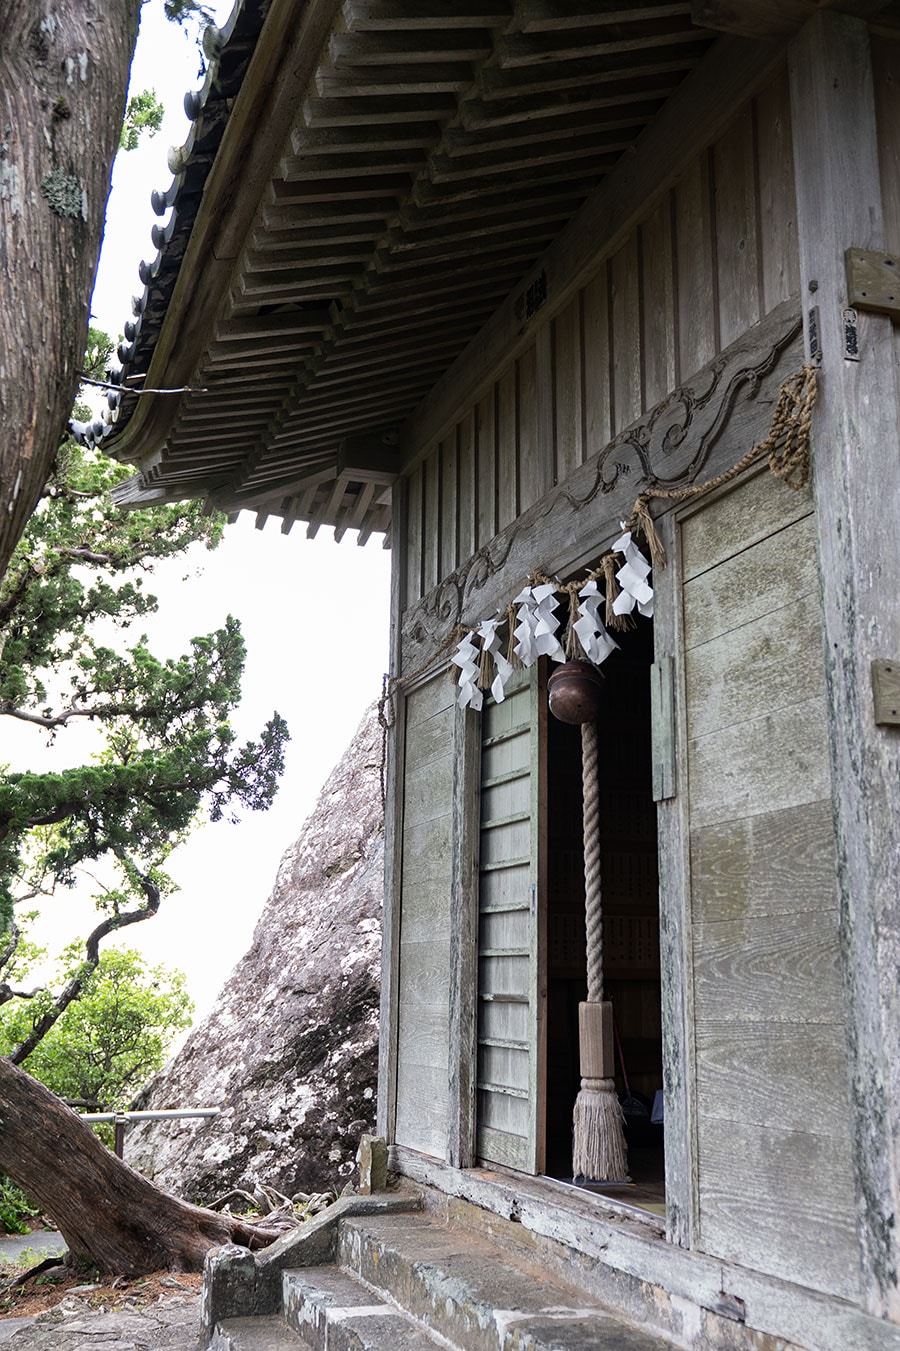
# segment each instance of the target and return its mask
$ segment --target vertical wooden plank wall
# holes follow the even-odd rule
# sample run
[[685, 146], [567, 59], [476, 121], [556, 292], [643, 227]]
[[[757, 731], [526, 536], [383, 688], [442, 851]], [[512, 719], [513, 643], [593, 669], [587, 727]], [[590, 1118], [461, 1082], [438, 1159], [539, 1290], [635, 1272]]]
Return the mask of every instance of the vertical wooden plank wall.
[[790, 493], [764, 471], [701, 507], [681, 523], [691, 874], [691, 915], [699, 1186], [699, 1247], [716, 1256], [853, 1300], [860, 1294], [846, 1041], [839, 965], [840, 938], [815, 523], [810, 492]]
[[790, 115], [786, 73], [782, 73], [744, 110], [717, 143], [701, 155], [676, 186], [607, 259], [599, 259], [596, 275], [551, 319], [536, 329], [534, 340], [427, 455], [410, 481], [409, 605], [415, 601], [480, 547], [642, 414], [653, 406], [799, 288]]
[[[900, 129], [900, 39], [872, 37], [872, 53], [880, 172], [886, 249], [892, 253], [900, 253]], [[893, 326], [893, 338], [896, 377], [900, 386], [900, 326], [896, 322]]]

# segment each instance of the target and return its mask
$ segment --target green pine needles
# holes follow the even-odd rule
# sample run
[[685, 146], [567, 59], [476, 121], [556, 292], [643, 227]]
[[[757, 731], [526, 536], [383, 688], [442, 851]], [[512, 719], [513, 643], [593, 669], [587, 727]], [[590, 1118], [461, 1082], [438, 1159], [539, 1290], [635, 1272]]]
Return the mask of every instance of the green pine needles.
[[[162, 660], [154, 655], [145, 636], [129, 637], [133, 625], [159, 607], [145, 584], [155, 565], [199, 543], [213, 550], [222, 536], [223, 518], [203, 515], [199, 504], [178, 504], [124, 513], [109, 500], [109, 489], [129, 472], [101, 455], [67, 442], [0, 587], [0, 721], [27, 723], [53, 745], [74, 724], [89, 722], [96, 728], [98, 748], [86, 763], [50, 771], [0, 770], [0, 982], [4, 982], [4, 949], [15, 948], [14, 907], [73, 884], [81, 867], [105, 859], [115, 867], [115, 882], [103, 886], [96, 900], [103, 917], [86, 944], [85, 969], [35, 1021], [45, 1030], [12, 1057], [21, 1063], [71, 1000], [99, 960], [99, 943], [108, 933], [151, 916], [171, 885], [162, 868], [168, 855], [201, 816], [236, 819], [242, 810], [266, 810], [276, 793], [288, 731], [276, 712], [256, 740], [240, 745], [228, 720], [239, 699], [245, 649], [238, 622], [230, 617], [216, 631], [194, 638], [181, 658]], [[0, 983], [0, 1005], [11, 996]]]

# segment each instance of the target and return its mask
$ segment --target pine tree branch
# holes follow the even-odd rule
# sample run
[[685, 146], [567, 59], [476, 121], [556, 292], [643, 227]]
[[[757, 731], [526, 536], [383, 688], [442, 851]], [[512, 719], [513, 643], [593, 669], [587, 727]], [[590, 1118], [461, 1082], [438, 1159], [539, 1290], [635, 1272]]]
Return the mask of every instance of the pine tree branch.
[[108, 716], [115, 711], [115, 705], [99, 710], [95, 708], [72, 706], [55, 715], [48, 715], [33, 713], [18, 707], [7, 701], [0, 705], [0, 716], [5, 716], [37, 725], [47, 730], [66, 725], [70, 719], [77, 717], [85, 717]]
[[16, 1065], [21, 1065], [33, 1051], [69, 1005], [80, 997], [86, 983], [100, 963], [100, 942], [110, 933], [143, 921], [155, 915], [159, 908], [161, 898], [159, 889], [149, 875], [139, 870], [120, 847], [112, 846], [111, 850], [137, 879], [147, 899], [145, 905], [134, 910], [109, 916], [92, 931], [85, 943], [86, 958], [77, 972], [72, 976], [51, 1006], [34, 1025], [31, 1032], [8, 1057]]

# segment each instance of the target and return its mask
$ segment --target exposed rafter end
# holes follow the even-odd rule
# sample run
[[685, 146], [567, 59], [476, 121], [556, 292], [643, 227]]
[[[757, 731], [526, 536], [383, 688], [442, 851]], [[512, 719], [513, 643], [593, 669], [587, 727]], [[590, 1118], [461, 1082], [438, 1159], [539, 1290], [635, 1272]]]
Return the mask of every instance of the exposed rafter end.
[[397, 434], [392, 432], [348, 437], [339, 444], [337, 460], [338, 475], [357, 482], [382, 484], [394, 482], [400, 471], [400, 454]]

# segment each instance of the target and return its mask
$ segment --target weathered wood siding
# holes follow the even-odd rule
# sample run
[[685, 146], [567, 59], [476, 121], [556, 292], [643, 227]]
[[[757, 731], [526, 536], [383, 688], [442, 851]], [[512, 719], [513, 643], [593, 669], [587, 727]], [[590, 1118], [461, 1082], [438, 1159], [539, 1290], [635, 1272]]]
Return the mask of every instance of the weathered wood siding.
[[463, 412], [438, 445], [430, 446], [410, 478], [406, 603], [414, 603], [599, 449], [799, 288], [790, 116], [786, 75], [780, 75], [741, 114], [723, 136], [697, 159], [676, 186], [608, 258], [599, 259], [596, 274], [552, 318], [536, 326], [533, 343]]
[[[879, 163], [886, 249], [893, 254], [900, 254], [900, 40], [872, 36], [872, 54], [878, 141]], [[900, 386], [900, 324], [893, 323], [893, 338], [896, 378]]]
[[859, 1296], [846, 1046], [839, 964], [839, 927], [815, 526], [809, 493], [790, 493], [763, 471], [686, 518], [681, 525], [688, 765], [700, 1248], [717, 1256], [852, 1299]]
[[482, 718], [481, 789], [481, 842], [479, 866], [479, 937], [476, 1156], [532, 1173], [542, 1166], [539, 1121], [543, 1106], [540, 1045], [544, 993], [539, 978], [539, 830], [542, 814], [545, 749], [545, 703], [539, 696], [537, 670], [522, 675], [501, 704], [486, 700]]
[[443, 1159], [448, 1139], [449, 994], [451, 951], [451, 826], [453, 750], [453, 687], [444, 673], [411, 692], [406, 700], [406, 755], [402, 853], [401, 908], [398, 981], [398, 1052], [396, 1141]]

